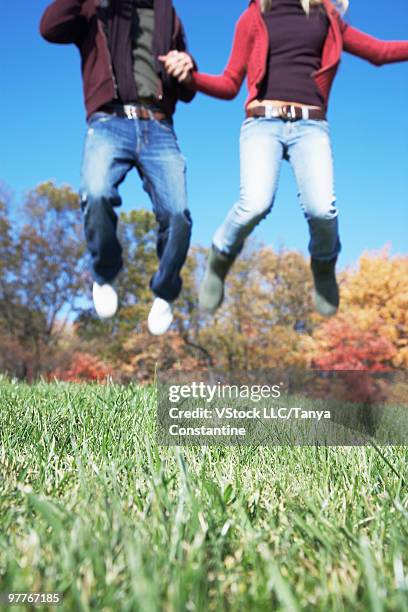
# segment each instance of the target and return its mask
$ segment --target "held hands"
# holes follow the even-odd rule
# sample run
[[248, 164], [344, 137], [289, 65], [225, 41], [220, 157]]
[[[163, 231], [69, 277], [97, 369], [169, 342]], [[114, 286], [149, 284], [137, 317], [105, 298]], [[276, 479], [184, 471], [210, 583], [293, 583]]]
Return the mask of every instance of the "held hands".
[[187, 84], [191, 83], [191, 73], [194, 67], [193, 59], [186, 53], [175, 50], [172, 50], [166, 55], [159, 56], [159, 60], [163, 62], [167, 73], [174, 78], [176, 78], [180, 83]]

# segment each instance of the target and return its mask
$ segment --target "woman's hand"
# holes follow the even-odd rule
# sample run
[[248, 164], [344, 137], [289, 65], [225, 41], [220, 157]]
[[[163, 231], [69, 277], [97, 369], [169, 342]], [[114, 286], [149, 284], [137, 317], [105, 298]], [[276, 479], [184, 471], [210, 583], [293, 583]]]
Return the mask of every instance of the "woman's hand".
[[191, 81], [191, 73], [194, 67], [194, 64], [192, 59], [188, 53], [187, 53], [174, 50], [163, 56], [159, 56], [159, 60], [163, 62], [167, 73], [174, 78], [176, 78], [180, 83], [189, 84]]

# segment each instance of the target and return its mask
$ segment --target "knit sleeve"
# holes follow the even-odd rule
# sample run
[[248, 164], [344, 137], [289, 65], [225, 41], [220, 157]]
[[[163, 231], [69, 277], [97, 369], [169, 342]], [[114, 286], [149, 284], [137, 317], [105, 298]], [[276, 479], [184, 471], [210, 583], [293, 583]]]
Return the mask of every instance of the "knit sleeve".
[[367, 34], [349, 25], [345, 25], [343, 32], [343, 40], [344, 50], [352, 54], [362, 58], [378, 66], [385, 64], [404, 61], [408, 61], [408, 41], [383, 41]]
[[246, 11], [241, 17], [236, 25], [235, 32], [231, 54], [226, 67], [221, 75], [211, 75], [199, 72], [193, 72], [193, 85], [195, 89], [213, 97], [224, 99], [233, 99], [239, 92], [246, 74], [250, 42], [250, 38], [248, 24], [248, 15]]

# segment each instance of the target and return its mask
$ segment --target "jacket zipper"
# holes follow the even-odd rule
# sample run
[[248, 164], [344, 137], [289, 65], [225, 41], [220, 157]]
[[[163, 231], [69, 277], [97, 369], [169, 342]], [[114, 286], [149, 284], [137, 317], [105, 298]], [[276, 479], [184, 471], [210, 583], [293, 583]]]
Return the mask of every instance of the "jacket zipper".
[[158, 75], [158, 85], [157, 92], [158, 98], [161, 102], [163, 99], [163, 87], [161, 77], [162, 76]]
[[111, 55], [109, 49], [107, 38], [105, 33], [101, 22], [99, 18], [97, 16], [98, 24], [98, 28], [100, 32], [103, 37], [105, 44], [105, 48], [107, 55], [110, 72], [115, 94], [114, 95], [115, 99], [119, 99], [118, 91], [118, 87], [114, 73], [112, 64]]
[[[163, 83], [160, 75], [158, 75], [159, 77], [159, 81], [157, 91], [158, 98], [161, 102], [164, 98]], [[176, 23], [175, 27], [176, 29], [178, 25], [179, 26], [178, 18], [176, 14]], [[172, 35], [172, 39], [176, 34], [173, 30]]]
[[[114, 74], [112, 62], [108, 44], [107, 38], [105, 33], [101, 22], [98, 17], [98, 28], [104, 40], [105, 44], [105, 49], [107, 54], [109, 67], [112, 81], [114, 87], [115, 95], [115, 99], [119, 99], [118, 91], [118, 87], [116, 79]], [[158, 75], [159, 79], [157, 94], [158, 92], [158, 98], [160, 101], [163, 100], [163, 88], [162, 81], [160, 75]]]
[[163, 84], [162, 79], [160, 74], [158, 74], [158, 83], [157, 92], [158, 100], [161, 101], [162, 101], [164, 96], [163, 93]]

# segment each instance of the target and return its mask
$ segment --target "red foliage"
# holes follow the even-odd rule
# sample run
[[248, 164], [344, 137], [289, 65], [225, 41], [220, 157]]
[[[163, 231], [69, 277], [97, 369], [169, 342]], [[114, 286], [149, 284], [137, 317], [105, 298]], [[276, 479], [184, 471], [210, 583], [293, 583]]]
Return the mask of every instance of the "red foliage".
[[359, 321], [342, 317], [337, 317], [324, 324], [318, 334], [319, 353], [313, 357], [313, 366], [322, 370], [335, 370], [386, 371], [393, 367], [391, 362], [395, 355], [396, 350], [391, 341], [381, 333], [380, 324], [374, 324], [364, 330]]
[[352, 316], [341, 315], [326, 322], [317, 332], [315, 337], [317, 341], [311, 367], [326, 371], [345, 371], [344, 375], [335, 380], [332, 391], [338, 399], [342, 399], [346, 401], [368, 403], [385, 401], [388, 391], [382, 387], [381, 382], [369, 373], [389, 371], [393, 369], [392, 361], [396, 353], [396, 348], [388, 338], [384, 336], [380, 321], [368, 321], [363, 314]]
[[107, 364], [96, 357], [88, 353], [77, 352], [73, 355], [70, 366], [66, 369], [59, 368], [50, 373], [49, 378], [51, 380], [56, 379], [68, 382], [83, 382], [96, 381], [101, 382], [111, 375], [111, 371]]

